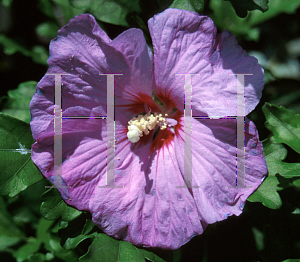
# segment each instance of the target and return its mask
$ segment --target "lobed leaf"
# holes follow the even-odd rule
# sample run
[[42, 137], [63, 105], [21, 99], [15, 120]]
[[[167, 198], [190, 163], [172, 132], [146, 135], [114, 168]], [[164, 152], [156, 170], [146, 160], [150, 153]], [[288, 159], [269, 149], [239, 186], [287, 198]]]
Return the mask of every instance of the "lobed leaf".
[[252, 27], [251, 22], [251, 17], [244, 19], [237, 16], [232, 6], [229, 2], [222, 0], [212, 0], [209, 4], [211, 9], [213, 10], [212, 18], [217, 27], [222, 30], [227, 30], [237, 36], [241, 35], [248, 39], [256, 41], [259, 39], [259, 31], [255, 28]]
[[256, 25], [263, 22], [268, 20], [280, 14], [281, 13], [287, 13], [289, 14], [296, 13], [298, 7], [299, 9], [300, 5], [300, 0], [291, 0], [287, 1], [283, 0], [271, 0], [269, 4], [269, 9], [266, 13], [262, 13], [257, 11], [253, 11], [251, 15], [251, 23], [252, 25]]
[[278, 179], [275, 177], [267, 177], [257, 190], [250, 196], [247, 200], [251, 202], [260, 202], [265, 206], [272, 209], [278, 209], [281, 207], [282, 203], [281, 199], [276, 189], [278, 184], [279, 184]]
[[224, 0], [226, 1], [230, 1], [235, 11], [238, 16], [243, 18], [247, 16], [248, 11], [257, 10], [255, 9], [262, 11], [262, 12], [266, 12], [268, 9], [268, 0]]
[[284, 143], [300, 154], [300, 114], [294, 114], [289, 110], [281, 106], [280, 107], [266, 103], [262, 108], [265, 115], [267, 121], [265, 123], [266, 128], [270, 130], [274, 135], [270, 140], [274, 143]]
[[268, 140], [264, 140], [263, 143], [264, 149], [264, 153], [267, 163], [268, 168], [269, 176], [274, 176], [279, 173], [282, 176], [286, 178], [296, 177], [300, 177], [300, 163], [289, 163], [283, 162], [287, 155], [287, 149], [281, 144], [276, 144], [272, 143]]
[[46, 219], [50, 220], [54, 220], [60, 218], [65, 221], [70, 221], [74, 219], [79, 216], [82, 212], [72, 207], [67, 205], [62, 198], [59, 192], [56, 188], [51, 188], [43, 194], [41, 198], [42, 199], [42, 203], [40, 209], [41, 213]]
[[[219, 0], [212, 0], [208, 2], [210, 7], [213, 10], [212, 19], [219, 29], [224, 30], [228, 30], [232, 33], [237, 36], [242, 36], [248, 40], [258, 41], [260, 34], [260, 29], [256, 28], [257, 25], [270, 19], [281, 13], [295, 13], [297, 9], [300, 5], [300, 0], [292, 0], [288, 1], [282, 0], [274, 0], [270, 1], [269, 6], [269, 10], [264, 13], [258, 10], [251, 11], [251, 13], [246, 18], [242, 18], [236, 15], [236, 11], [234, 9], [232, 5], [229, 1]], [[244, 0], [237, 0], [237, 2], [242, 3]]]
[[260, 202], [264, 205], [269, 208], [276, 209], [280, 208], [282, 204], [281, 198], [277, 192], [285, 188], [292, 186], [285, 178], [295, 178], [300, 177], [300, 163], [288, 163], [281, 161], [286, 158], [287, 152], [283, 145], [279, 144], [273, 144], [267, 139], [263, 141], [264, 154], [265, 158], [268, 168], [268, 176], [261, 185], [248, 199], [251, 202]]
[[59, 236], [61, 240], [60, 242], [63, 247], [67, 249], [74, 249], [82, 242], [87, 239], [94, 239], [94, 236], [92, 234], [88, 235], [94, 227], [95, 226], [91, 219], [88, 218], [84, 215], [82, 215], [69, 222], [63, 221], [62, 220], [59, 227], [58, 236]]
[[94, 236], [92, 235], [80, 235], [74, 238], [68, 238], [65, 243], [63, 247], [66, 249], [74, 249], [82, 242], [87, 239], [94, 239]]

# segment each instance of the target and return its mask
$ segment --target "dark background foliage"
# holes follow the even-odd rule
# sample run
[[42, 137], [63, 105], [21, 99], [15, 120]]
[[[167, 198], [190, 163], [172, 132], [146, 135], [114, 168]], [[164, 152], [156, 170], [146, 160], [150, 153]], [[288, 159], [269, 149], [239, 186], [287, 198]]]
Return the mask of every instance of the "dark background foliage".
[[[284, 160], [284, 149], [278, 147], [273, 140], [264, 143], [269, 150], [276, 153], [279, 159], [275, 167], [275, 158], [269, 157], [267, 161], [269, 169], [274, 169], [265, 183], [267, 194], [262, 197], [258, 191], [245, 206], [244, 211], [239, 217], [230, 217], [226, 220], [209, 226], [203, 235], [196, 237], [177, 251], [168, 251], [157, 249], [136, 248], [127, 242], [114, 240], [104, 234], [92, 224], [90, 214], [83, 213], [67, 206], [62, 200], [56, 188], [49, 190], [50, 183], [44, 180], [34, 165], [24, 167], [29, 158], [16, 158], [7, 151], [5, 143], [12, 137], [18, 137], [18, 141], [31, 134], [28, 125], [2, 114], [0, 120], [1, 141], [0, 146], [0, 193], [0, 250], [0, 261], [161, 261], [242, 262], [259, 261], [263, 262], [300, 261], [300, 184], [297, 179], [300, 175], [300, 156], [290, 143], [283, 142], [288, 154]], [[265, 125], [266, 119], [270, 122], [276, 115], [277, 105], [290, 109], [290, 113], [280, 111], [280, 115], [289, 117], [291, 125], [297, 127], [296, 131], [300, 133], [299, 115], [300, 109], [300, 23], [300, 1], [296, 0], [265, 0], [174, 0], [93, 1], [89, 0], [39, 0], [25, 1], [1, 0], [0, 5], [0, 109], [4, 113], [29, 123], [30, 119], [28, 104], [34, 92], [36, 83], [42, 78], [47, 69], [48, 48], [50, 40], [56, 36], [56, 32], [77, 14], [88, 12], [94, 15], [103, 29], [113, 38], [129, 27], [137, 27], [142, 29], [150, 47], [151, 41], [147, 26], [147, 19], [169, 7], [191, 10], [211, 17], [220, 31], [226, 29], [235, 34], [240, 44], [248, 53], [257, 57], [265, 70], [265, 86], [260, 104], [248, 117], [256, 123], [260, 136], [260, 140], [268, 139], [277, 132]], [[8, 169], [8, 165], [15, 165], [21, 163], [22, 168], [15, 167], [19, 170]], [[263, 106], [266, 102], [273, 104], [262, 111]], [[27, 139], [25, 144], [31, 145], [34, 140]], [[116, 3], [112, 8], [106, 2]], [[279, 167], [283, 168], [282, 172], [276, 171]], [[268, 117], [267, 109], [272, 113]]]

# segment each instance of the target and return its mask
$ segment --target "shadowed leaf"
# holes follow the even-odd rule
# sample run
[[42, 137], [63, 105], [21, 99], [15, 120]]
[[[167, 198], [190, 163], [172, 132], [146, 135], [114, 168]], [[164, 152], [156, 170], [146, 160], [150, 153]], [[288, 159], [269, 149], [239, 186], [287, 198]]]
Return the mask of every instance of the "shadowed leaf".
[[237, 15], [241, 17], [246, 17], [248, 12], [248, 11], [259, 10], [263, 12], [266, 12], [268, 9], [268, 0], [224, 0], [226, 1], [230, 1], [235, 10]]
[[265, 115], [266, 119], [265, 126], [275, 135], [270, 139], [274, 143], [284, 143], [300, 154], [300, 114], [294, 114], [289, 110], [281, 106], [280, 107], [266, 103], [266, 104], [262, 109]]
[[1, 171], [0, 180], [0, 194], [3, 195], [15, 196], [25, 189], [43, 179], [43, 177], [38, 169], [31, 160], [31, 146], [34, 142], [31, 133], [29, 124], [4, 114], [0, 114], [0, 173]]
[[79, 216], [82, 212], [74, 208], [67, 205], [62, 198], [58, 190], [54, 188], [51, 188], [43, 194], [41, 198], [42, 202], [40, 210], [42, 215], [47, 219], [50, 220], [54, 220], [60, 218], [65, 221], [70, 221], [74, 219]]

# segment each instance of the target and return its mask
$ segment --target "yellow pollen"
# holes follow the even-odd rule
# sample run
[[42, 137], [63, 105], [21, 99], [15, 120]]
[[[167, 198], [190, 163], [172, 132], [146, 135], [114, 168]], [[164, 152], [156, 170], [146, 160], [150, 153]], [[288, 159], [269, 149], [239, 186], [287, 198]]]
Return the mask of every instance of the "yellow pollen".
[[165, 118], [167, 115], [166, 113], [164, 118], [161, 114], [156, 113], [152, 114], [149, 112], [145, 115], [138, 115], [138, 117], [133, 117], [128, 123], [128, 131], [127, 136], [130, 142], [134, 143], [138, 142], [143, 135], [148, 135], [152, 129], [153, 130], [156, 126], [157, 125], [159, 125], [161, 130], [163, 130], [167, 128], [167, 123]]

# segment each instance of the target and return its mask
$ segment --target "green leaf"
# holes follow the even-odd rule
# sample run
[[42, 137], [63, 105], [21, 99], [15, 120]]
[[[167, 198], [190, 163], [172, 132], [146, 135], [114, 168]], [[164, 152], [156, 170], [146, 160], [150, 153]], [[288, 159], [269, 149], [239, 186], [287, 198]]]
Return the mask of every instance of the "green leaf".
[[45, 22], [41, 24], [39, 24], [36, 28], [36, 32], [40, 37], [49, 38], [51, 39], [56, 37], [57, 33], [58, 29], [59, 30], [58, 26], [52, 22]]
[[141, 8], [138, 0], [133, 0], [129, 1], [125, 0], [109, 0], [111, 1], [105, 0], [69, 0], [72, 5], [77, 8], [84, 10], [84, 12], [89, 12], [95, 16], [95, 17], [101, 21], [117, 25], [125, 26], [129, 27], [128, 19], [129, 19], [131, 14], [136, 13], [141, 13]]
[[[77, 254], [79, 253], [84, 254], [79, 261], [125, 261], [123, 262], [130, 261], [142, 261], [144, 262], [146, 257], [149, 261], [158, 262], [166, 262], [155, 254], [145, 250], [136, 248], [130, 242], [116, 240], [106, 235], [106, 234], [94, 232], [93, 234], [85, 235], [92, 230], [95, 225], [88, 217], [83, 214], [77, 218], [70, 222], [61, 221], [59, 230], [58, 235], [61, 239], [61, 243], [65, 249], [75, 249]], [[92, 244], [89, 246], [89, 251], [85, 254], [86, 250], [79, 246], [80, 244], [89, 239]], [[85, 243], [86, 247], [89, 243]]]
[[82, 212], [72, 207], [67, 205], [62, 198], [58, 190], [54, 188], [51, 188], [43, 194], [41, 198], [43, 202], [42, 202], [40, 210], [42, 215], [47, 219], [50, 220], [54, 220], [60, 218], [65, 221], [70, 221], [74, 219], [79, 216]]
[[[51, 252], [46, 254], [45, 258], [46, 260], [50, 260], [54, 258], [54, 256], [63, 260], [64, 261], [71, 262], [78, 261], [78, 257], [73, 251], [64, 249], [60, 244], [60, 239], [55, 235], [51, 234], [51, 230], [53, 229], [53, 224], [57, 221], [49, 221], [43, 218], [42, 217], [39, 221], [37, 228], [37, 231], [36, 235], [38, 243], [43, 244], [43, 246], [46, 250]], [[31, 256], [30, 254], [27, 259], [31, 259], [32, 254]]]
[[278, 209], [281, 207], [282, 203], [281, 199], [279, 195], [276, 190], [278, 183], [279, 183], [277, 178], [275, 177], [267, 177], [260, 186], [247, 200], [251, 202], [260, 202], [265, 206], [272, 209]]
[[280, 107], [266, 103], [262, 108], [265, 115], [267, 121], [265, 123], [266, 128], [270, 130], [274, 135], [270, 140], [274, 143], [284, 143], [300, 154], [300, 114], [294, 114], [289, 110], [281, 106]]
[[218, 28], [222, 30], [227, 30], [234, 34], [234, 35], [239, 36], [239, 35], [243, 36], [247, 39], [257, 41], [259, 38], [259, 31], [255, 28], [252, 27], [250, 23], [251, 19], [244, 19], [237, 16], [231, 4], [223, 0], [211, 0], [210, 3], [210, 8], [214, 11], [211, 17], [215, 23]]
[[50, 229], [55, 221], [51, 221], [47, 220], [42, 217], [41, 217], [38, 224], [36, 234], [36, 236], [39, 242], [42, 243], [47, 237], [47, 235]]
[[92, 235], [80, 235], [74, 238], [68, 238], [65, 243], [63, 247], [66, 249], [74, 249], [82, 242], [87, 239], [94, 239], [94, 236]]
[[22, 231], [12, 222], [12, 218], [9, 212], [7, 211], [6, 206], [4, 199], [0, 195], [0, 251], [4, 250], [8, 247], [16, 244], [25, 238], [25, 237]]
[[257, 227], [252, 227], [252, 229], [253, 235], [255, 239], [256, 247], [258, 251], [262, 251], [264, 248], [265, 243], [264, 236], [263, 232], [256, 228]]
[[13, 1], [14, 0], [1, 0], [1, 4], [6, 7], [9, 8], [10, 8]]
[[60, 239], [56, 236], [49, 233], [48, 233], [46, 238], [44, 242], [45, 244], [45, 249], [52, 253], [56, 257], [62, 259], [63, 261], [70, 262], [78, 261], [78, 256], [71, 250], [67, 250], [63, 248], [60, 244]]
[[34, 253], [36, 254], [32, 254], [25, 260], [23, 261], [25, 262], [43, 262], [47, 260], [45, 255], [41, 253]]
[[[267, 207], [273, 209], [277, 209], [281, 207], [282, 203], [281, 199], [277, 191], [279, 182], [277, 177], [275, 175], [277, 174], [276, 169], [276, 165], [281, 162], [281, 155], [280, 157], [281, 148], [282, 147], [278, 148], [279, 145], [275, 145], [271, 143], [267, 138], [266, 140], [262, 141], [263, 145], [263, 151], [268, 168], [269, 174], [268, 176], [259, 187], [247, 200], [251, 202], [260, 202]], [[275, 166], [273, 167], [275, 161]], [[276, 172], [274, 174], [273, 170]]]
[[94, 237], [95, 237], [86, 254], [79, 259], [80, 262], [109, 262], [113, 261], [120, 262], [125, 262], [129, 261], [134, 262], [145, 262], [144, 256], [139, 250], [139, 249], [134, 246], [130, 243], [125, 241], [119, 241], [112, 238], [102, 233], [93, 233]]
[[165, 260], [164, 260], [156, 255], [156, 254], [153, 253], [143, 249], [139, 249], [140, 252], [143, 253], [144, 257], [152, 262], [165, 262]]
[[19, 119], [28, 123], [30, 122], [31, 117], [30, 115], [29, 104], [36, 89], [36, 86], [37, 82], [35, 81], [30, 81], [19, 84], [19, 85], [17, 89], [8, 91], [8, 99], [4, 106], [1, 112], [11, 116]]
[[33, 46], [31, 53], [31, 57], [34, 62], [40, 64], [47, 66], [48, 66], [47, 61], [47, 60], [49, 56], [48, 50], [47, 50], [42, 46]]
[[[228, 30], [236, 36], [242, 36], [248, 40], [258, 41], [260, 33], [260, 29], [255, 27], [259, 24], [272, 18], [281, 13], [295, 13], [297, 9], [300, 5], [300, 0], [293, 0], [289, 1], [281, 0], [274, 0], [270, 1], [269, 6], [269, 10], [264, 13], [258, 10], [251, 11], [251, 13], [245, 18], [238, 17], [234, 9], [229, 1], [219, 0], [210, 0], [209, 3], [210, 7], [213, 11], [212, 18], [215, 23], [220, 30]], [[244, 2], [241, 0], [236, 0], [240, 3]]]
[[12, 197], [18, 194], [25, 189], [43, 179], [43, 177], [38, 169], [31, 160], [31, 153], [30, 149], [32, 144], [34, 143], [29, 124], [28, 124], [17, 119], [0, 113], [0, 168], [1, 172], [0, 181], [0, 195], [8, 195]]
[[291, 178], [300, 177], [300, 163], [289, 163], [283, 162], [287, 155], [287, 151], [282, 144], [273, 144], [267, 139], [263, 141], [264, 154], [265, 158], [268, 168], [268, 177], [264, 180], [262, 184], [248, 199], [251, 202], [260, 202], [269, 208], [276, 209], [280, 208], [282, 203], [279, 194], [276, 192], [283, 189], [294, 185], [285, 178]]
[[[46, 241], [49, 233], [48, 232], [53, 223], [53, 221], [49, 221], [43, 218], [42, 217], [39, 221], [37, 228], [36, 237], [37, 238], [29, 237], [26, 242], [26, 244], [22, 246], [15, 252], [14, 251], [14, 256], [17, 260], [18, 261], [22, 261], [26, 259], [30, 259], [30, 256], [36, 253], [40, 248], [42, 243]], [[32, 257], [31, 260], [33, 259]]]
[[87, 219], [85, 224], [82, 230], [82, 234], [85, 235], [89, 234], [93, 229], [95, 226], [94, 221], [93, 223], [92, 219]]
[[297, 9], [300, 5], [300, 0], [288, 0], [290, 1], [282, 0], [271, 0], [269, 4], [269, 9], [266, 13], [262, 13], [258, 11], [253, 11], [251, 14], [251, 23], [252, 25], [256, 25], [268, 20], [280, 14], [281, 13], [287, 13], [289, 14], [296, 13]]
[[184, 10], [188, 10], [193, 12], [200, 13], [203, 11], [204, 7], [204, 0], [174, 0], [170, 7], [171, 8], [181, 9]]
[[74, 249], [76, 248], [78, 244], [87, 239], [94, 239], [94, 235], [87, 235], [95, 225], [92, 223], [93, 227], [91, 227], [91, 219], [89, 219], [84, 215], [86, 214], [82, 214], [82, 215], [73, 220], [69, 222], [63, 221], [62, 220], [59, 227], [58, 236], [60, 237], [62, 246], [67, 249]]
[[283, 145], [270, 143], [269, 139], [265, 141], [263, 141], [264, 150], [264, 154], [266, 159], [268, 168], [269, 176], [274, 176], [279, 173], [282, 176], [286, 178], [296, 177], [300, 177], [300, 163], [291, 163], [281, 162], [286, 158], [287, 154], [287, 150]]
[[298, 179], [296, 180], [293, 181], [294, 186], [300, 187], [300, 179]]
[[3, 46], [3, 50], [5, 54], [10, 55], [14, 54], [17, 52], [19, 52], [26, 56], [30, 56], [30, 51], [25, 48], [21, 45], [15, 41], [11, 39], [4, 35], [0, 35], [0, 44], [4, 45]]
[[36, 253], [40, 248], [41, 243], [35, 238], [31, 237], [29, 237], [26, 244], [22, 246], [17, 250], [13, 254], [14, 256], [18, 262], [23, 261], [26, 259], [32, 254]]
[[226, 1], [230, 1], [232, 5], [235, 10], [237, 15], [243, 18], [247, 16], [248, 11], [251, 11], [256, 9], [262, 11], [262, 12], [266, 12], [268, 9], [268, 0], [224, 0]]
[[19, 52], [25, 56], [32, 57], [33, 61], [40, 64], [47, 65], [48, 52], [47, 51], [44, 47], [40, 46], [34, 46], [31, 51], [27, 49], [21, 45], [17, 42], [11, 39], [4, 35], [0, 35], [0, 44], [2, 44], [4, 53], [8, 55], [12, 55], [16, 53], [17, 52]]
[[300, 213], [300, 208], [296, 208], [292, 213], [292, 214], [299, 215]]
[[14, 212], [13, 221], [18, 225], [24, 227], [26, 223], [32, 223], [37, 222], [37, 219], [35, 214], [24, 204], [19, 207], [14, 208]]
[[[61, 24], [62, 18], [64, 22], [64, 24], [68, 23], [71, 19], [80, 14], [84, 13], [84, 10], [76, 8], [75, 9], [72, 5], [71, 7], [69, 0], [54, 0], [52, 1], [54, 4], [52, 8], [54, 11], [54, 15], [58, 23]], [[55, 10], [59, 10], [60, 11], [60, 15], [57, 11]], [[63, 19], [62, 17], [63, 14]]]
[[39, 10], [41, 10], [44, 14], [50, 18], [54, 19], [53, 18], [55, 17], [54, 12], [54, 8], [51, 2], [47, 0], [39, 0], [38, 3]]

